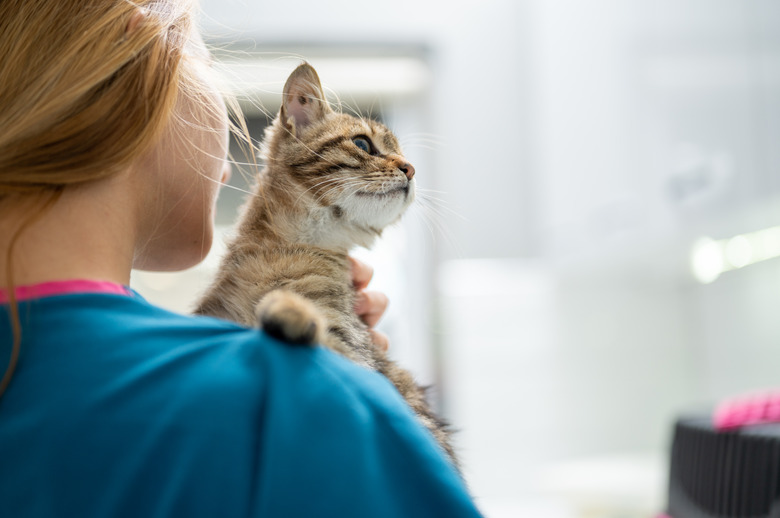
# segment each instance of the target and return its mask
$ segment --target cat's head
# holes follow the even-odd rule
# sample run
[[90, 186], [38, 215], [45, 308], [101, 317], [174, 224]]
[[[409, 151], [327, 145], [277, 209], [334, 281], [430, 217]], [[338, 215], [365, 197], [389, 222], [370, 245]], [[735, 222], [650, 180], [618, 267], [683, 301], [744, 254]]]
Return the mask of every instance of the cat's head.
[[274, 168], [283, 167], [284, 173], [303, 190], [297, 201], [325, 210], [333, 218], [332, 224], [356, 225], [365, 227], [376, 233], [397, 220], [414, 199], [414, 168], [403, 156], [398, 141], [391, 131], [381, 123], [332, 110], [325, 98], [317, 72], [305, 62], [292, 72], [284, 87], [282, 106], [271, 131], [272, 137], [266, 158], [273, 162]]

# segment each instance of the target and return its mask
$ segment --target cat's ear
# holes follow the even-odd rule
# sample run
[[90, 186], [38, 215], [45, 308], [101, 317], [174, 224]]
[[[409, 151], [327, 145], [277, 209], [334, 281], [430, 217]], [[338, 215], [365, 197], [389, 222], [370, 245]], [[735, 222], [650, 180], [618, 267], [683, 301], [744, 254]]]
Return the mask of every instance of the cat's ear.
[[328, 113], [332, 111], [325, 98], [319, 77], [314, 68], [307, 63], [303, 63], [292, 72], [284, 86], [283, 99], [280, 115], [281, 123], [295, 135], [299, 134], [300, 130], [323, 117]]

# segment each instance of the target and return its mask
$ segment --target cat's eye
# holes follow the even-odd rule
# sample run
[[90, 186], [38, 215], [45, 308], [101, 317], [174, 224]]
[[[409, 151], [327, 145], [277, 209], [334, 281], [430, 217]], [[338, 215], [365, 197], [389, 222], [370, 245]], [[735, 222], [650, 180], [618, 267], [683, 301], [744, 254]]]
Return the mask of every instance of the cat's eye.
[[365, 152], [369, 154], [374, 154], [372, 145], [369, 139], [365, 137], [353, 137], [353, 141], [356, 146]]

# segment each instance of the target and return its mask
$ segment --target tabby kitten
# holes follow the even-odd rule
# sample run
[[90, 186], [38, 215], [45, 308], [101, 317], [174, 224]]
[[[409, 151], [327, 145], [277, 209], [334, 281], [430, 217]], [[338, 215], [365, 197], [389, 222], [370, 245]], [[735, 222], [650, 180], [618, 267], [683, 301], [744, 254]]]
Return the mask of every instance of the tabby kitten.
[[422, 390], [408, 373], [374, 346], [366, 326], [353, 311], [355, 297], [347, 253], [354, 245], [369, 247], [386, 226], [398, 220], [414, 198], [414, 168], [403, 157], [396, 137], [381, 123], [333, 111], [325, 99], [317, 72], [306, 62], [293, 71], [285, 84], [280, 112], [266, 132], [263, 150], [265, 166], [258, 178], [255, 194], [243, 209], [235, 239], [230, 243], [214, 283], [199, 302], [196, 313], [221, 317], [247, 325], [259, 325], [271, 335], [289, 342], [304, 344], [321, 343], [363, 366], [380, 372], [391, 381], [458, 467], [446, 425], [432, 413]]

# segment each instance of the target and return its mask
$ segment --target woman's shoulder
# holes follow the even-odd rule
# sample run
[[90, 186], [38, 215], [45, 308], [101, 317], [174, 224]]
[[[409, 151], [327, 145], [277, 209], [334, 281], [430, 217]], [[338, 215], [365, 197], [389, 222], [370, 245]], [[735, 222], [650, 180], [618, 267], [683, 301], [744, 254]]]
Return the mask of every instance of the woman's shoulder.
[[[250, 443], [261, 428], [280, 437], [300, 435], [308, 426], [337, 417], [352, 426], [370, 416], [407, 411], [387, 381], [320, 346], [299, 346], [278, 341], [261, 331], [216, 318], [178, 314], [150, 304], [138, 296], [82, 295], [36, 300], [20, 308], [24, 314], [22, 356], [9, 391], [4, 398], [5, 410], [13, 413], [28, 408], [51, 408], [42, 396], [41, 386], [56, 387], [58, 398], [69, 403], [60, 407], [65, 414], [78, 406], [88, 428], [91, 416], [103, 423], [135, 423], [145, 430], [150, 416], [167, 416], [161, 423], [189, 430], [189, 436], [218, 437], [234, 441], [240, 436]], [[5, 318], [0, 315], [0, 333], [10, 332]], [[5, 349], [0, 343], [0, 354], [7, 358]]]
[[[331, 406], [352, 410], [357, 407], [398, 408], [396, 395], [385, 379], [354, 364], [321, 346], [310, 347], [284, 343], [273, 338], [258, 329], [211, 317], [179, 314], [150, 304], [136, 293], [127, 296], [98, 294], [88, 294], [53, 297], [32, 301], [20, 309], [27, 315], [24, 331], [25, 364], [36, 364], [38, 373], [52, 367], [51, 377], [77, 371], [100, 372], [113, 380], [112, 387], [127, 385], [125, 393], [137, 396], [148, 393], [151, 398], [192, 400], [203, 413], [212, 402], [218, 412], [224, 401], [232, 399], [289, 399], [288, 403], [300, 409], [307, 404], [318, 410]], [[0, 333], [10, 332], [6, 318], [0, 318]]]

